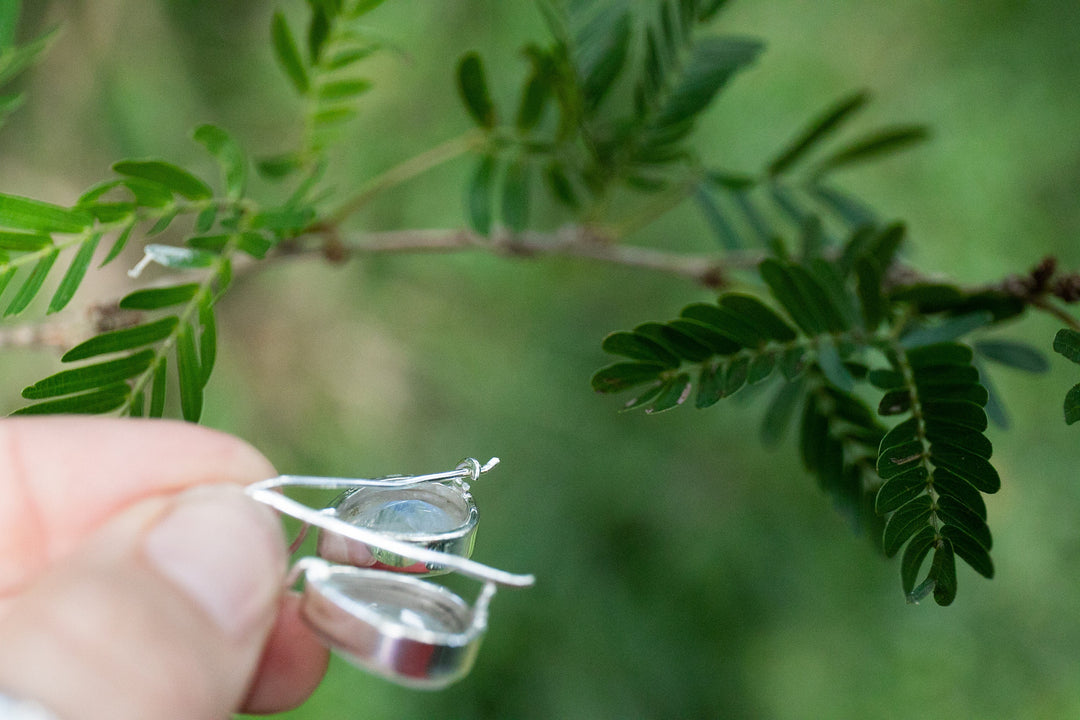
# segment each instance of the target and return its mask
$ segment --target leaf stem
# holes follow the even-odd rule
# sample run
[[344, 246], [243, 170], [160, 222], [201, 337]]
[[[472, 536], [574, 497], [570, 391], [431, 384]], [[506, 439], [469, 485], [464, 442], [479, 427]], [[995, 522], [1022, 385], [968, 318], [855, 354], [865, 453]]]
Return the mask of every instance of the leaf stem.
[[482, 145], [486, 134], [477, 129], [471, 129], [465, 133], [442, 143], [391, 168], [362, 185], [358, 192], [344, 203], [325, 220], [323, 224], [337, 226], [364, 207], [375, 197], [382, 192], [409, 180], [431, 169], [456, 158]]

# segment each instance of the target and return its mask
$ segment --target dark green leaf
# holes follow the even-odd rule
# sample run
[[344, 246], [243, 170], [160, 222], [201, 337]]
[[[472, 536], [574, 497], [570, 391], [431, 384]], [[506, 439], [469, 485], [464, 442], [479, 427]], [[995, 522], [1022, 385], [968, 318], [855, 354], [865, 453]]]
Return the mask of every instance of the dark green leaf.
[[639, 385], [654, 381], [667, 369], [665, 365], [635, 362], [624, 362], [608, 366], [596, 372], [592, 377], [591, 384], [594, 391], [602, 393], [609, 393], [618, 392]]
[[911, 539], [902, 557], [901, 566], [902, 587], [906, 595], [911, 595], [921, 567], [925, 558], [937, 539], [936, 533], [932, 527], [926, 526], [917, 532]]
[[881, 289], [883, 281], [883, 274], [880, 267], [876, 262], [866, 258], [856, 258], [854, 265], [857, 292], [864, 326], [867, 330], [874, 331], [886, 317], [888, 312], [888, 304], [882, 294]]
[[699, 375], [698, 390], [695, 406], [699, 409], [710, 407], [724, 397], [724, 368], [722, 364], [716, 363], [707, 363], [702, 365]]
[[479, 160], [468, 191], [468, 217], [470, 226], [478, 233], [485, 236], [490, 232], [492, 220], [492, 209], [496, 163], [494, 156], [486, 155]]
[[617, 332], [609, 335], [602, 341], [602, 349], [606, 352], [635, 360], [664, 365], [676, 369], [680, 363], [680, 359], [662, 345], [648, 337], [636, 333], [626, 332]]
[[750, 384], [755, 384], [768, 378], [774, 370], [777, 364], [776, 355], [771, 352], [753, 356], [750, 363], [747, 380]]
[[969, 366], [973, 357], [972, 349], [965, 345], [954, 343], [939, 343], [941, 344], [926, 345], [908, 349], [905, 354], [910, 365], [918, 371], [918, 368], [939, 365], [956, 365]]
[[732, 353], [744, 347], [757, 347], [764, 344], [768, 338], [761, 335], [756, 327], [737, 313], [721, 306], [699, 303], [684, 307], [680, 313], [681, 317], [703, 324], [717, 331], [727, 339], [727, 345], [731, 346], [727, 352], [722, 354]]
[[736, 293], [725, 293], [719, 300], [720, 306], [735, 313], [756, 328], [758, 332], [770, 339], [780, 342], [789, 342], [795, 340], [798, 334], [776, 313], [753, 296]]
[[963, 530], [953, 525], [945, 525], [941, 530], [941, 534], [950, 541], [955, 552], [975, 570], [988, 579], [992, 579], [994, 575], [994, 567], [987, 549]]
[[193, 299], [200, 290], [200, 285], [194, 283], [160, 288], [153, 288], [135, 291], [124, 297], [120, 302], [120, 309], [137, 310], [154, 310], [186, 303]]
[[988, 460], [992, 454], [992, 443], [981, 433], [953, 425], [929, 422], [926, 425], [926, 437], [936, 445], [940, 445], [942, 450], [960, 451], [974, 454]]
[[935, 552], [929, 575], [934, 581], [933, 591], [935, 602], [941, 606], [948, 606], [954, 601], [957, 591], [957, 580], [955, 568], [955, 558], [952, 545], [948, 538], [942, 538], [942, 544]]
[[982, 492], [990, 494], [997, 492], [1001, 485], [1000, 477], [993, 465], [986, 459], [972, 453], [958, 452], [941, 445], [934, 445], [931, 450], [931, 461], [936, 465], [946, 469], [967, 481]]
[[[681, 358], [691, 362], [700, 362], [708, 359], [716, 354], [711, 344], [705, 339], [701, 333], [705, 328], [699, 324], [686, 320], [676, 320], [666, 325], [645, 324], [637, 327], [635, 331], [645, 334], [660, 342]], [[722, 336], [715, 336], [722, 341]]]
[[16, 268], [10, 267], [0, 272], [0, 295], [4, 292], [16, 274]]
[[248, 171], [248, 158], [238, 143], [224, 130], [214, 125], [206, 124], [198, 127], [194, 133], [194, 139], [205, 147], [217, 161], [220, 167], [227, 197], [231, 199], [237, 199], [243, 196], [246, 190]]
[[913, 348], [955, 340], [972, 331], [986, 326], [993, 322], [994, 318], [990, 312], [976, 312], [965, 315], [950, 317], [934, 325], [919, 326], [904, 334], [899, 341], [903, 348]]
[[905, 382], [902, 374], [894, 370], [874, 369], [869, 372], [868, 379], [872, 385], [882, 390], [890, 390], [900, 388], [904, 386]]
[[725, 397], [731, 396], [746, 384], [750, 368], [749, 358], [745, 356], [741, 356], [733, 359], [728, 366], [724, 376], [724, 380], [723, 393]]
[[798, 381], [783, 383], [767, 408], [761, 431], [762, 442], [768, 446], [776, 445], [783, 436], [802, 395], [803, 381]]
[[884, 480], [888, 480], [899, 475], [907, 473], [922, 464], [925, 457], [925, 449], [921, 441], [914, 440], [882, 449], [877, 461], [877, 470], [880, 477]]
[[575, 210], [580, 208], [580, 202], [570, 180], [562, 169], [558, 164], [553, 162], [547, 166], [545, 173], [545, 178], [554, 197], [568, 207]]
[[762, 44], [755, 40], [741, 38], [712, 36], [704, 38], [695, 43], [690, 58], [686, 61], [681, 79], [669, 96], [662, 112], [655, 123], [665, 125], [684, 120], [697, 114], [707, 107], [719, 91], [736, 72], [753, 62], [762, 49]]
[[855, 381], [851, 374], [847, 369], [842, 361], [835, 345], [831, 342], [823, 341], [817, 346], [817, 356], [818, 364], [828, 382], [838, 389], [848, 391], [854, 387]]
[[526, 229], [528, 223], [530, 199], [530, 174], [528, 165], [521, 159], [510, 162], [506, 169], [503, 184], [501, 207], [502, 218], [507, 227], [514, 232], [520, 232]]
[[665, 384], [663, 381], [658, 381], [643, 392], [625, 403], [619, 412], [625, 412], [637, 409], [645, 406], [655, 399], [664, 388]]
[[878, 514], [884, 515], [903, 506], [927, 490], [927, 480], [928, 474], [925, 467], [918, 466], [892, 478], [883, 484], [876, 495], [875, 504], [875, 509]]
[[804, 348], [796, 346], [786, 349], [781, 356], [780, 361], [781, 371], [787, 380], [792, 380], [800, 375], [805, 366], [804, 360], [805, 352]]
[[578, 51], [575, 60], [582, 93], [587, 109], [591, 112], [597, 108], [614, 84], [624, 65], [628, 54], [632, 29], [631, 16], [615, 2], [601, 9], [579, 32], [576, 45]]
[[272, 41], [276, 59], [299, 94], [304, 95], [308, 93], [310, 86], [308, 75], [294, 36], [285, 17], [279, 10], [273, 14], [271, 29], [272, 33]]
[[890, 517], [884, 530], [882, 546], [886, 557], [893, 557], [908, 539], [924, 526], [928, 524], [933, 511], [932, 506], [932, 499], [927, 495], [922, 495], [915, 498], [894, 512]]
[[147, 416], [153, 418], [159, 418], [163, 416], [165, 405], [165, 398], [167, 382], [167, 358], [163, 356], [159, 358], [154, 370], [150, 405]]
[[302, 159], [293, 153], [289, 153], [261, 159], [257, 162], [256, 167], [259, 174], [265, 178], [272, 180], [279, 180], [299, 170], [303, 165]]
[[790, 266], [772, 259], [766, 259], [759, 266], [760, 274], [774, 296], [800, 328], [810, 335], [815, 335], [826, 332], [827, 328], [820, 316], [808, 307], [809, 300], [802, 295], [799, 286], [791, 275]]
[[985, 431], [987, 424], [985, 412], [980, 406], [967, 401], [935, 400], [923, 402], [922, 407], [924, 416], [927, 420], [953, 424], [981, 432]]
[[918, 420], [913, 417], [898, 424], [888, 431], [880, 441], [879, 449], [879, 453], [889, 448], [914, 441], [918, 439], [919, 426]]
[[938, 389], [947, 386], [966, 385], [973, 386], [978, 384], [980, 377], [978, 370], [970, 365], [953, 365], [943, 364], [913, 367], [913, 374], [916, 385], [928, 395], [937, 395]]
[[160, 185], [190, 200], [203, 200], [212, 198], [213, 192], [208, 185], [187, 171], [175, 165], [159, 160], [131, 160], [118, 162], [113, 165], [113, 170], [122, 175], [136, 178]]
[[1050, 368], [1049, 362], [1043, 354], [1033, 347], [1025, 343], [1007, 340], [979, 341], [974, 344], [975, 350], [988, 359], [1007, 366], [1032, 373], [1046, 373]]
[[943, 468], [938, 467], [933, 471], [933, 489], [943, 496], [951, 496], [984, 520], [988, 517], [985, 503], [979, 491], [967, 481]]
[[516, 125], [519, 131], [526, 132], [536, 127], [542, 117], [545, 106], [551, 92], [550, 79], [540, 72], [534, 72], [524, 86], [516, 118]]
[[1080, 364], [1080, 332], [1067, 328], [1061, 328], [1056, 335], [1053, 344], [1053, 349], [1060, 354], [1075, 363]]
[[494, 128], [497, 122], [496, 112], [490, 96], [481, 58], [477, 52], [468, 52], [459, 61], [457, 72], [458, 89], [468, 111], [478, 125], [488, 129]]
[[74, 414], [101, 414], [113, 411], [122, 406], [127, 399], [130, 389], [124, 382], [113, 385], [86, 393], [35, 404], [15, 411], [12, 415]]
[[859, 92], [840, 101], [816, 119], [799, 135], [795, 141], [768, 165], [768, 174], [777, 175], [784, 172], [806, 154], [810, 149], [828, 136], [853, 114], [864, 106], [868, 99], [868, 93]]
[[71, 210], [55, 205], [14, 195], [0, 194], [0, 227], [15, 230], [22, 230], [40, 233], [77, 233], [87, 229], [93, 222], [93, 216], [80, 209]]
[[820, 182], [816, 182], [808, 188], [809, 193], [827, 209], [831, 211], [836, 215], [852, 229], [857, 229], [876, 224], [879, 219], [872, 209], [860, 201], [834, 188]]
[[694, 198], [706, 221], [716, 236], [722, 248], [729, 251], [740, 250], [744, 244], [733, 226], [724, 216], [718, 204], [706, 190], [703, 185], [699, 185], [694, 194]]
[[690, 395], [692, 390], [692, 384], [689, 374], [682, 373], [667, 381], [651, 405], [646, 409], [646, 413], [658, 413], [672, 409], [684, 403]]
[[208, 233], [213, 226], [217, 217], [217, 208], [213, 206], [208, 206], [197, 215], [194, 227], [195, 233]]
[[39, 381], [23, 390], [22, 397], [31, 400], [42, 400], [102, 388], [128, 379], [145, 371], [154, 359], [154, 350], [148, 349], [129, 356], [82, 367], [62, 371]]
[[958, 499], [950, 495], [944, 495], [939, 498], [937, 512], [940, 518], [944, 520], [946, 524], [954, 525], [969, 535], [988, 551], [992, 548], [992, 539], [990, 531], [984, 519], [961, 503]]
[[47, 313], [54, 313], [66, 307], [81, 284], [91, 262], [92, 258], [101, 238], [101, 233], [95, 233], [82, 243], [77, 253], [54, 294], [50, 302]]
[[199, 362], [199, 357], [196, 347], [194, 329], [187, 323], [181, 325], [177, 334], [176, 354], [182, 415], [187, 422], [198, 422], [202, 412], [204, 379], [204, 374]]
[[71, 362], [101, 355], [133, 349], [158, 342], [168, 337], [177, 326], [177, 318], [170, 316], [157, 321], [106, 333], [93, 337], [69, 350], [62, 358], [63, 362]]
[[1080, 383], [1072, 387], [1067, 393], [1064, 402], [1064, 415], [1066, 423], [1069, 425], [1076, 423], [1080, 418]]
[[928, 138], [927, 128], [920, 126], [904, 126], [880, 131], [867, 136], [830, 155], [817, 166], [815, 174], [819, 176], [836, 169], [898, 151]]
[[4, 313], [4, 317], [15, 315], [26, 309], [39, 292], [46, 279], [51, 268], [58, 257], [59, 251], [54, 248], [45, 254], [38, 260], [30, 274], [23, 283], [19, 291], [8, 306]]
[[[949, 386], [940, 386], [933, 389], [932, 396], [934, 400], [962, 400], [973, 403], [981, 407], [985, 407], [988, 401], [989, 397], [988, 391], [981, 385], [951, 385]], [[924, 396], [931, 396], [930, 392], [924, 392]]]

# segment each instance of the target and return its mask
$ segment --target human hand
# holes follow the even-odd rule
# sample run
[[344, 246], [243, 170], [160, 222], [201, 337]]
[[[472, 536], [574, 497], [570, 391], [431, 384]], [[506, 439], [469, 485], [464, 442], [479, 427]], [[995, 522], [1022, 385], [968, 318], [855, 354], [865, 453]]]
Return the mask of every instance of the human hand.
[[296, 598], [282, 592], [287, 557], [279, 523], [269, 511], [247, 498], [237, 486], [276, 475], [270, 463], [246, 444], [227, 435], [179, 422], [57, 418], [0, 420], [0, 693], [36, 701], [64, 720], [131, 719], [211, 720], [237, 711], [278, 712], [299, 704], [314, 690], [326, 670], [327, 652], [299, 618]]

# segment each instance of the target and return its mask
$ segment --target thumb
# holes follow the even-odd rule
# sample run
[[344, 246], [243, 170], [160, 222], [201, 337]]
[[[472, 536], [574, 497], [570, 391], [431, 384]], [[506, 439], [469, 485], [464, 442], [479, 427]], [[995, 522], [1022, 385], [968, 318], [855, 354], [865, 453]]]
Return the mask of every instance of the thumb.
[[190, 720], [226, 718], [241, 705], [274, 621], [285, 571], [285, 550], [278, 522], [234, 486], [216, 485], [194, 489], [171, 498], [144, 501], [113, 518], [105, 527], [8, 605], [0, 619], [0, 688], [13, 696], [35, 700], [64, 719], [113, 720], [160, 717]]

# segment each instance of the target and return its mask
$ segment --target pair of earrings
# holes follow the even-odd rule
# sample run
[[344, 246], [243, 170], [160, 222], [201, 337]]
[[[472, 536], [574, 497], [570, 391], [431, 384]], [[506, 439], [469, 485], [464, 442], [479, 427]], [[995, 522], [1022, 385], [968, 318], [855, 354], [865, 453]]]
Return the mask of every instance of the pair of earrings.
[[[479, 516], [469, 485], [498, 464], [498, 457], [483, 465], [469, 457], [451, 471], [417, 476], [390, 476], [372, 479], [282, 476], [251, 484], [246, 490], [251, 497], [318, 530], [317, 555], [300, 559], [294, 566], [287, 582], [290, 587], [303, 577], [301, 616], [326, 644], [357, 665], [402, 685], [435, 690], [463, 678], [471, 669], [487, 624], [488, 607], [497, 587], [528, 587], [535, 578], [489, 567], [470, 560]], [[473, 606], [448, 589], [422, 579], [452, 571], [483, 583]], [[344, 491], [328, 508], [316, 510], [284, 495], [286, 488], [340, 489]]]

